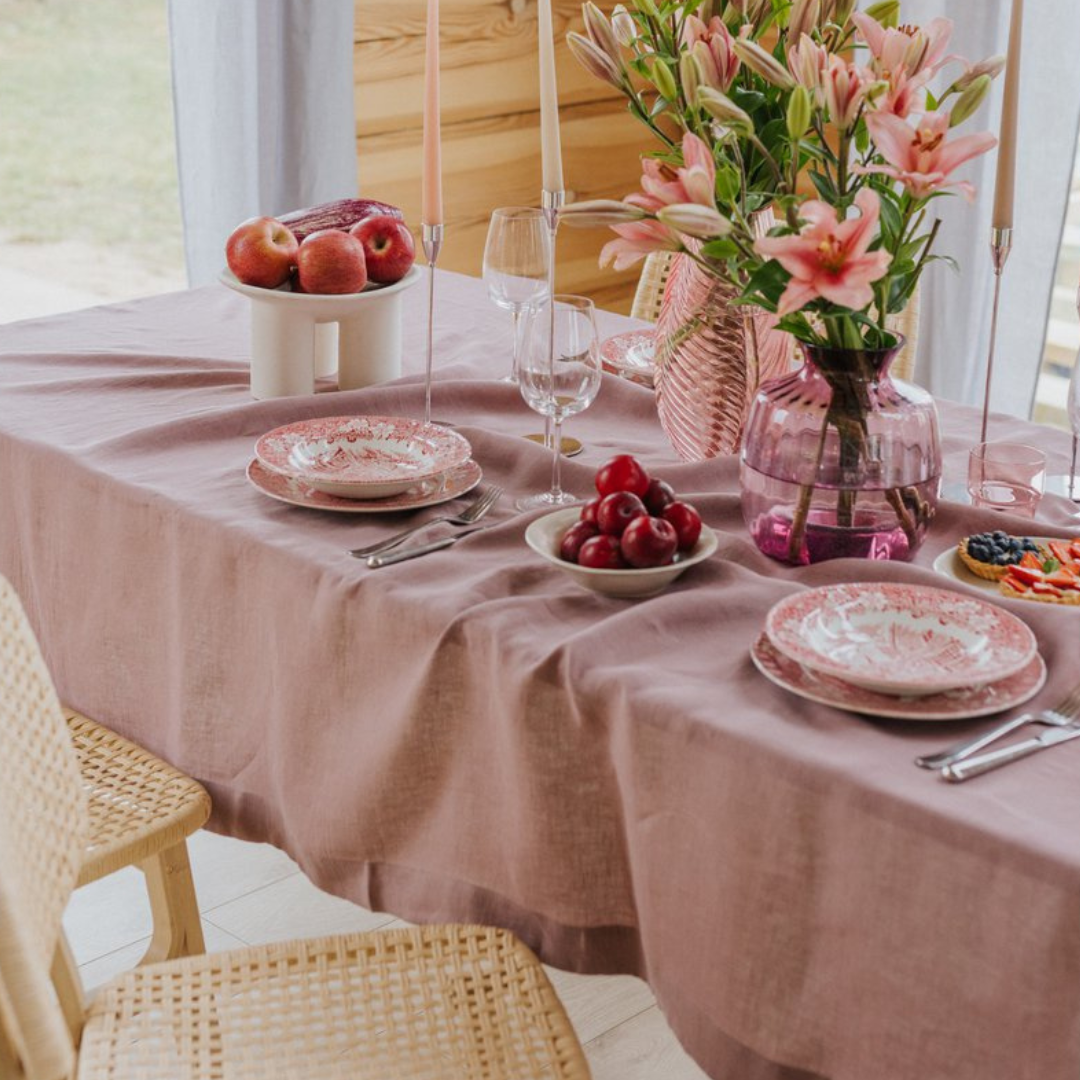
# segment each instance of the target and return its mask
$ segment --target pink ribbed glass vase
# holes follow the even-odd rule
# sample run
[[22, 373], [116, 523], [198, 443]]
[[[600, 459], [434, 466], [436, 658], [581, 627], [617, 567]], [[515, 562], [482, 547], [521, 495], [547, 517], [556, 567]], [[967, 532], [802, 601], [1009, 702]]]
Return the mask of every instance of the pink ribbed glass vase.
[[[739, 291], [730, 283], [708, 273], [688, 256], [677, 254], [666, 284], [656, 331], [656, 366], [655, 389], [659, 419], [674, 449], [683, 460], [701, 460], [738, 451], [748, 408], [760, 383], [790, 370], [794, 347], [790, 336], [775, 329], [776, 317], [759, 309], [731, 304]], [[771, 211], [756, 217], [754, 226], [763, 236], [772, 224]]]
[[887, 349], [844, 349], [803, 345], [805, 364], [796, 372], [763, 384], [756, 395], [745, 430], [740, 471], [743, 517], [753, 538], [765, 555], [801, 566], [841, 557], [908, 561], [921, 545], [936, 511], [943, 463], [936, 409], [931, 395], [917, 387], [891, 378], [889, 368], [902, 345]]

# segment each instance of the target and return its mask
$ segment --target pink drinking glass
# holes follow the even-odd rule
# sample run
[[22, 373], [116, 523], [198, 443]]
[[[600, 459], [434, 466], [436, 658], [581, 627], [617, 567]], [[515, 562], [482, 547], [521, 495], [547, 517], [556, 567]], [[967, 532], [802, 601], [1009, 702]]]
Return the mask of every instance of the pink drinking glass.
[[1012, 512], [1033, 518], [1044, 488], [1047, 458], [1043, 452], [1025, 444], [1005, 442], [987, 442], [979, 444], [970, 451], [968, 473], [968, 491], [975, 506]]

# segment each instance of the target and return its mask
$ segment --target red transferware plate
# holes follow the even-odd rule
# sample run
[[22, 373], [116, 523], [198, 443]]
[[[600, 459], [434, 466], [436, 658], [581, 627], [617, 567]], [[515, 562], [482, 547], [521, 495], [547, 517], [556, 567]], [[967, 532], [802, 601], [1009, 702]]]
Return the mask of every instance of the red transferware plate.
[[449, 428], [402, 417], [370, 416], [348, 416], [311, 419], [287, 425], [263, 435], [255, 444], [256, 457], [266, 468], [301, 481], [313, 489], [347, 498], [374, 499], [396, 495], [459, 466], [471, 457], [471, 446], [465, 438]]
[[963, 686], [975, 686], [1005, 678], [1029, 664], [1037, 649], [1036, 637], [1024, 622], [999, 606], [966, 594], [924, 586], [895, 583], [872, 582], [833, 585], [795, 593], [776, 604], [767, 616], [765, 630], [775, 647], [795, 662], [879, 693], [913, 696], [935, 693]]

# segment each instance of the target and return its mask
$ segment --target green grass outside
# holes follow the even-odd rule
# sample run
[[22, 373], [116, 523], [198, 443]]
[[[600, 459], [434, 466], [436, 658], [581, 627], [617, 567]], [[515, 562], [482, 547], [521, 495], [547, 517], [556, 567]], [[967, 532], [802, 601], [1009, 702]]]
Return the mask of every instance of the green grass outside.
[[0, 0], [0, 232], [7, 242], [44, 243], [68, 240], [121, 249], [153, 268], [182, 267], [183, 253], [176, 173], [165, 0]]

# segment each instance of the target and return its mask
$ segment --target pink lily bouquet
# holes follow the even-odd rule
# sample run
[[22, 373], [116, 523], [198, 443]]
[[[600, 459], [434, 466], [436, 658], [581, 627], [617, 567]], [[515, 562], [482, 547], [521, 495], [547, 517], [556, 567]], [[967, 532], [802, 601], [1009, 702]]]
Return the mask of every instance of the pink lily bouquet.
[[[953, 175], [959, 166], [996, 145], [990, 133], [959, 135], [955, 130], [975, 113], [1004, 62], [999, 56], [974, 64], [947, 52], [952, 23], [937, 17], [923, 27], [899, 25], [900, 0], [883, 0], [858, 13], [850, 0], [638, 0], [632, 11], [619, 4], [609, 18], [592, 2], [584, 4], [586, 35], [570, 34], [567, 43], [583, 66], [625, 94], [630, 110], [657, 136], [661, 148], [643, 160], [642, 189], [623, 200], [577, 203], [563, 209], [567, 223], [610, 225], [618, 236], [603, 248], [601, 263], [623, 269], [653, 251], [682, 251], [711, 273], [737, 283], [740, 301], [778, 314], [780, 327], [807, 344], [853, 349], [880, 349], [896, 342], [885, 320], [905, 307], [929, 261], [940, 222], [930, 213], [933, 200], [956, 193], [972, 200], [974, 188]], [[770, 207], [780, 223], [765, 237], [756, 235], [751, 218]]]

